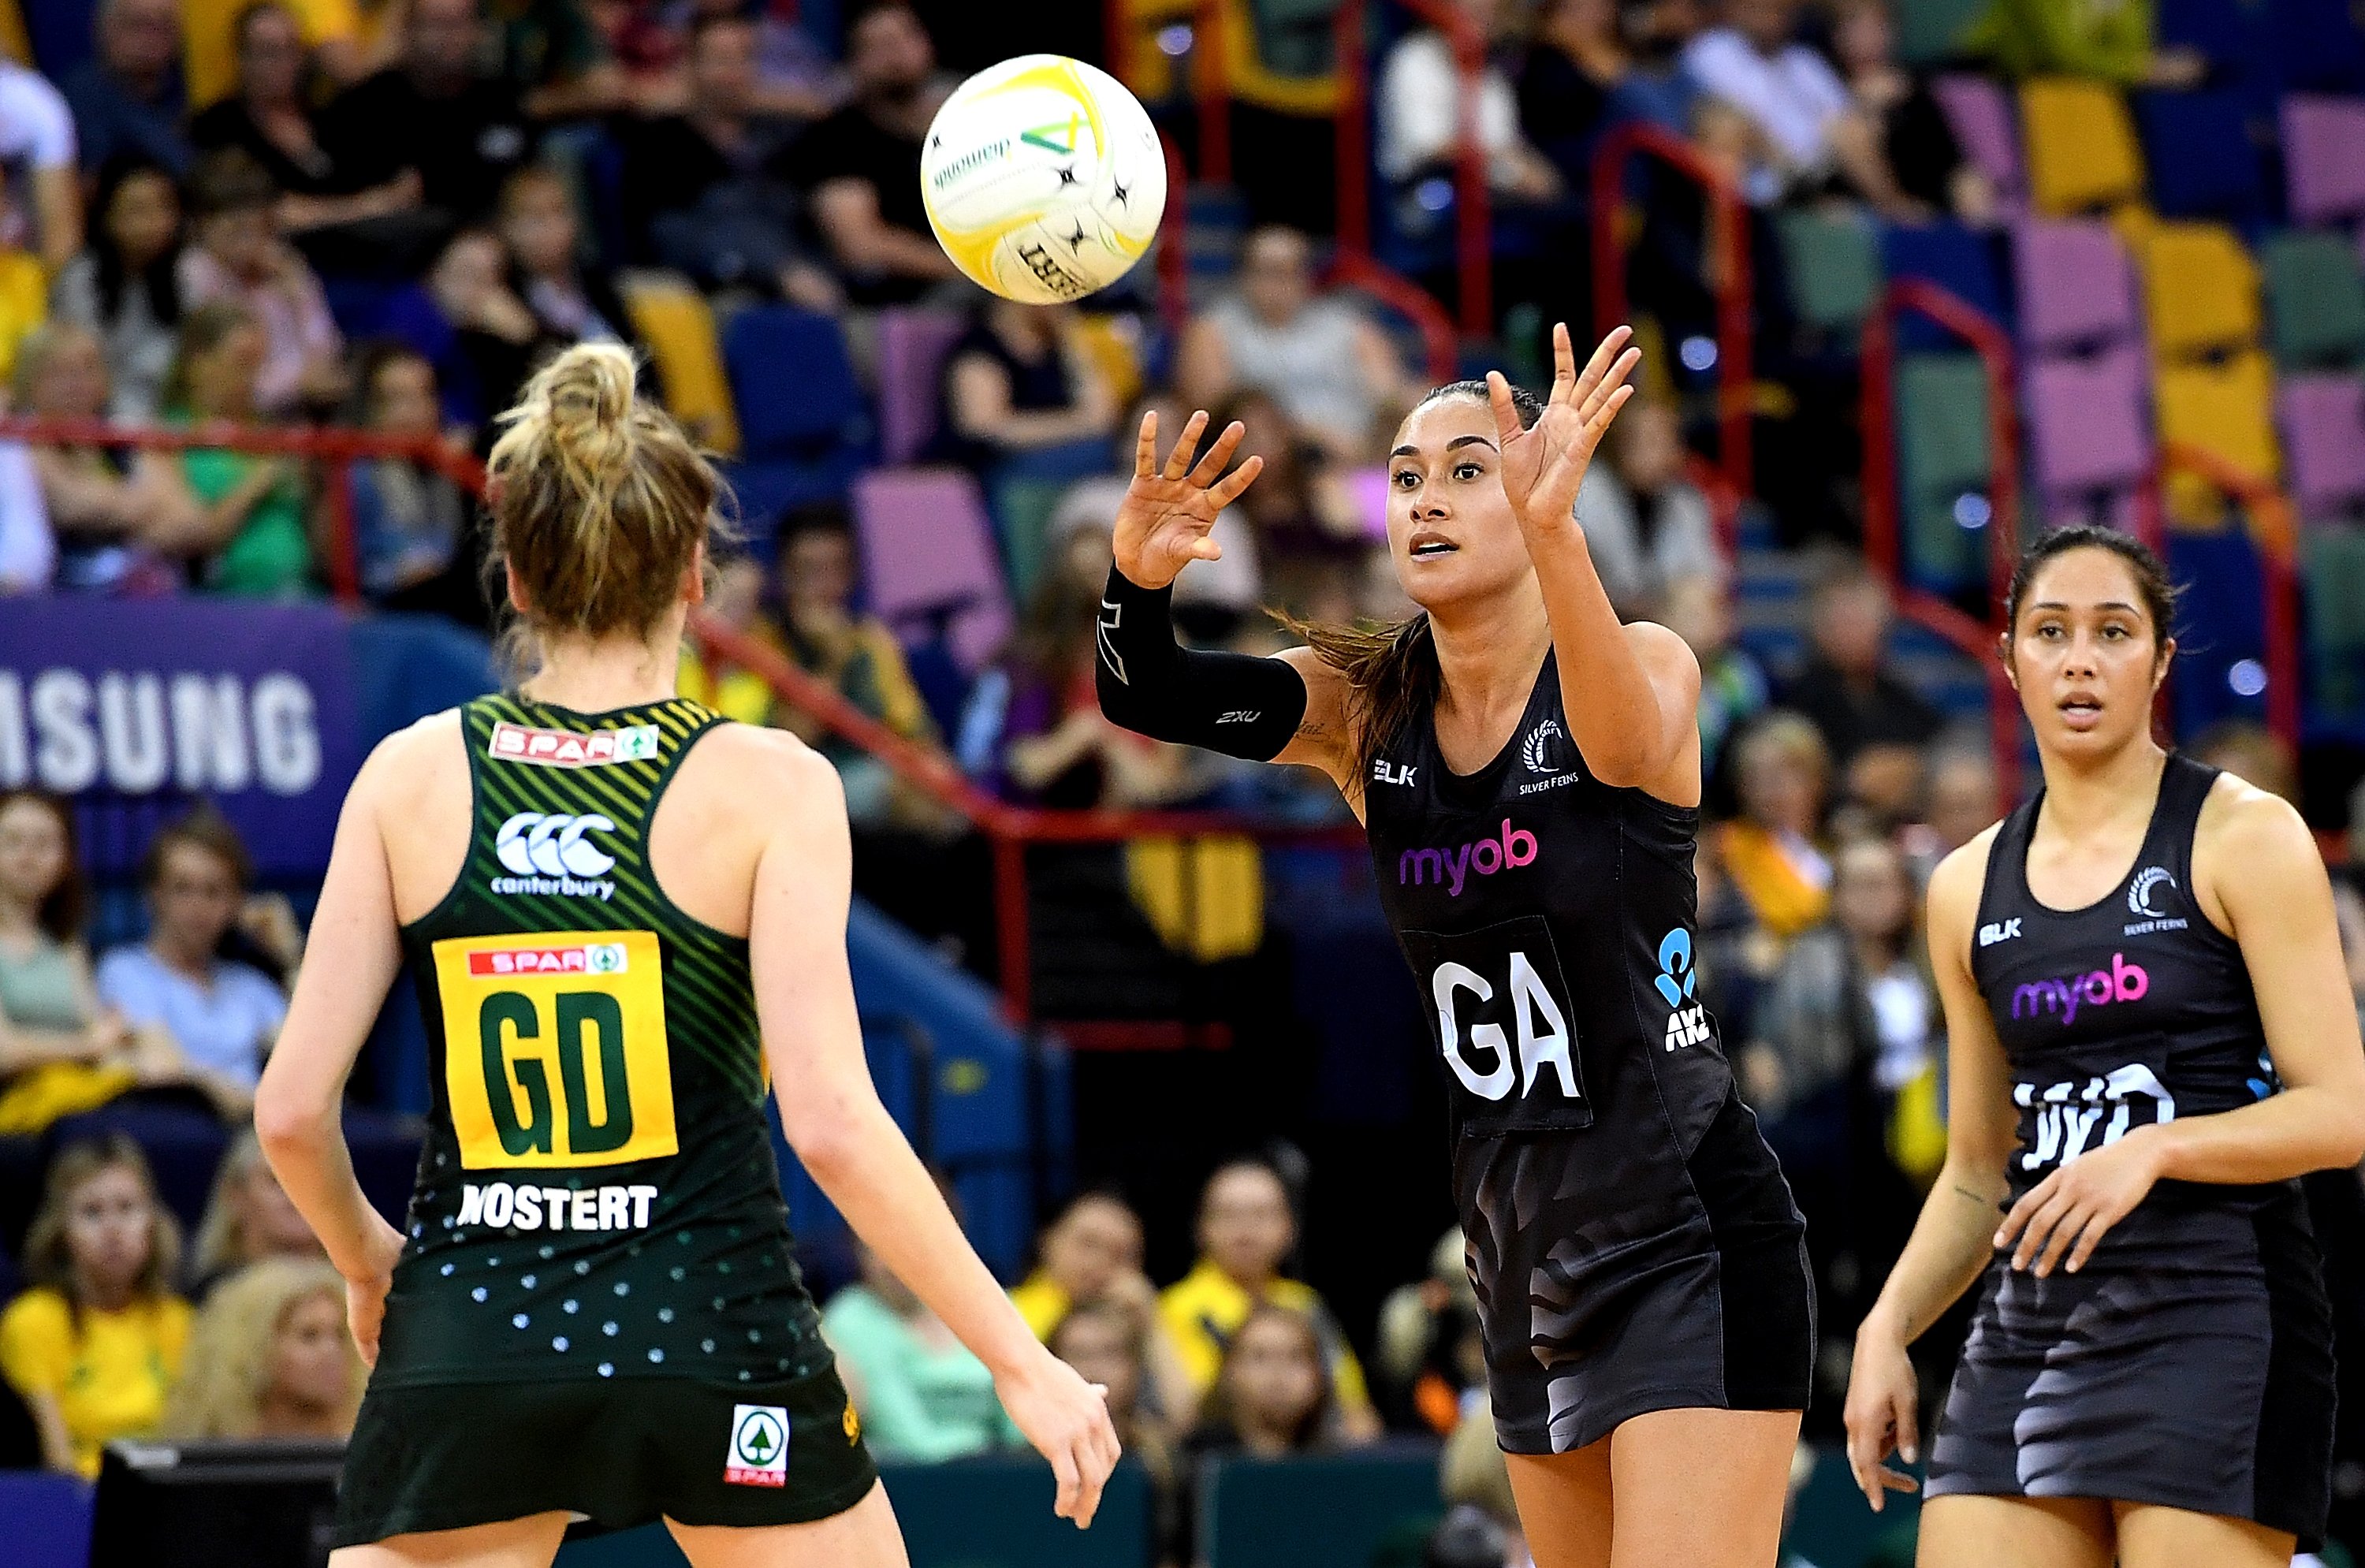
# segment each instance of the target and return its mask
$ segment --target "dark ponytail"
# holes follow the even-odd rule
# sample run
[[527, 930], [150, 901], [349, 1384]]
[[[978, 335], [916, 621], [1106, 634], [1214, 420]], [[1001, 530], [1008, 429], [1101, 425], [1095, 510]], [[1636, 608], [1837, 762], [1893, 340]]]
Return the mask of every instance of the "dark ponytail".
[[[1302, 638], [1321, 661], [1343, 676], [1351, 689], [1347, 707], [1354, 778], [1366, 779], [1374, 757], [1402, 736], [1417, 712], [1434, 707], [1441, 688], [1441, 674], [1428, 613], [1421, 611], [1392, 624], [1342, 626], [1306, 622], [1283, 615], [1277, 619]], [[1465, 379], [1437, 386], [1422, 398], [1414, 411], [1443, 399], [1461, 398], [1489, 405], [1488, 385], [1482, 379]], [[1543, 406], [1531, 393], [1513, 384], [1511, 397], [1523, 428], [1532, 428], [1543, 413]]]

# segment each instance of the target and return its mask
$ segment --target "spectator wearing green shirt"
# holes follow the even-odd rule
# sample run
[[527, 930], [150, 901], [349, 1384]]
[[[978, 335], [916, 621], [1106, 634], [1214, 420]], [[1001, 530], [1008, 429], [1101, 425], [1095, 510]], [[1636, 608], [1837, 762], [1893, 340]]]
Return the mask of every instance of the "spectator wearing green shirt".
[[[218, 448], [194, 448], [182, 454], [184, 475], [203, 509], [195, 579], [205, 591], [233, 597], [285, 599], [310, 594], [314, 553], [306, 524], [305, 487], [300, 465], [289, 459]], [[185, 425], [254, 424], [253, 379], [266, 350], [263, 331], [249, 313], [238, 304], [217, 300], [186, 314], [166, 389], [167, 417]]]
[[867, 1248], [858, 1248], [862, 1281], [837, 1293], [822, 1315], [823, 1327], [872, 1451], [879, 1457], [936, 1462], [1018, 1443], [1022, 1439], [997, 1398], [991, 1372]]
[[2206, 73], [2206, 59], [2190, 49], [2158, 50], [2155, 44], [2153, 0], [1993, 0], [1963, 40], [1966, 52], [1990, 61], [2010, 77], [2057, 74], [2102, 78], [2123, 85], [2179, 89], [2197, 86]]

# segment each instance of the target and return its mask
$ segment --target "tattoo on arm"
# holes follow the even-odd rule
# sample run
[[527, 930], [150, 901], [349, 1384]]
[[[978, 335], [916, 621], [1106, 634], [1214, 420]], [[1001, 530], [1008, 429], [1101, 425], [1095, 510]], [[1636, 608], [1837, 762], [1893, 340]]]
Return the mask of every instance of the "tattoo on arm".
[[1956, 1182], [1952, 1189], [1960, 1195], [1982, 1206], [1992, 1206], [1995, 1200], [1989, 1194], [1978, 1193]]

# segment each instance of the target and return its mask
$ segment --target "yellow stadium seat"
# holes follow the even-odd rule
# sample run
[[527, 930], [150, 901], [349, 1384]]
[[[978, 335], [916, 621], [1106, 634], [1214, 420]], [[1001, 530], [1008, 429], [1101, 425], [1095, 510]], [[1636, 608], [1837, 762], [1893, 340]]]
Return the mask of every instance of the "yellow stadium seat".
[[657, 274], [623, 280], [622, 291], [635, 330], [649, 348], [660, 375], [668, 411], [702, 444], [727, 456], [737, 454], [740, 437], [712, 311], [700, 293], [681, 280]]
[[17, 351], [23, 339], [46, 321], [49, 285], [47, 274], [39, 259], [20, 250], [0, 251], [0, 386], [6, 386], [14, 374]]
[[2208, 222], [2155, 221], [2135, 252], [2141, 268], [2152, 349], [2160, 361], [2169, 361], [2257, 346], [2261, 326], [2259, 270], [2238, 236], [2225, 227]]
[[2034, 78], [2021, 88], [2027, 174], [2032, 202], [2039, 213], [2049, 216], [2070, 216], [2140, 198], [2145, 187], [2145, 165], [2130, 115], [2119, 93], [2105, 83], [2072, 78]]
[[1109, 382], [1115, 403], [1121, 409], [1129, 405], [1144, 383], [1141, 357], [1141, 332], [1136, 317], [1121, 314], [1083, 314], [1077, 317], [1078, 339], [1082, 351]]
[[[2272, 369], [2266, 354], [2252, 349], [2220, 364], [2166, 364], [2158, 371], [2155, 386], [2158, 435], [2163, 445], [2173, 443], [2196, 448], [2265, 483], [2275, 484], [2280, 477], [2280, 454], [2272, 420]], [[2224, 493], [2196, 475], [2170, 470], [2166, 488], [2170, 513], [2179, 522], [2205, 527], [2219, 521], [2224, 510]]]
[[28, 36], [18, 0], [0, 0], [0, 52], [20, 64], [34, 65]]
[[[1298, 74], [1266, 60], [1261, 47], [1261, 34], [1269, 28], [1293, 31], [1302, 52], [1308, 21], [1319, 34], [1328, 35], [1333, 5], [1321, 0], [1217, 0], [1214, 19], [1220, 35], [1220, 57], [1227, 93], [1238, 101], [1295, 116], [1336, 115], [1341, 104], [1341, 81], [1334, 71]], [[1160, 47], [1159, 35], [1169, 27], [1198, 28], [1203, 17], [1199, 0], [1123, 0], [1126, 84], [1144, 99], [1160, 100], [1191, 85], [1177, 73], [1176, 62]]]

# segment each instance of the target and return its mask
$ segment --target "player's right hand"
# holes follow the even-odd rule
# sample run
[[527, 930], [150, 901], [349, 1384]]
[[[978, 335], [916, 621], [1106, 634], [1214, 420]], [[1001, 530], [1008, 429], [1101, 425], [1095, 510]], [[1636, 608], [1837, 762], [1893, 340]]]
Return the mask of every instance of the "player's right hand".
[[1844, 1413], [1847, 1457], [1855, 1480], [1874, 1512], [1882, 1511], [1888, 1491], [1915, 1491], [1919, 1482], [1884, 1462], [1893, 1451], [1908, 1465], [1919, 1462], [1918, 1383], [1903, 1340], [1867, 1319], [1856, 1340]]
[[400, 1232], [373, 1212], [376, 1223], [364, 1240], [365, 1257], [360, 1268], [345, 1274], [349, 1328], [355, 1347], [365, 1365], [374, 1369], [377, 1357], [387, 1294], [390, 1292], [392, 1272], [403, 1251], [404, 1242]]
[[1005, 1411], [1030, 1443], [1052, 1464], [1057, 1484], [1054, 1514], [1074, 1520], [1079, 1529], [1088, 1528], [1097, 1509], [1104, 1485], [1121, 1453], [1102, 1385], [1091, 1383], [1045, 1350], [1018, 1372], [996, 1378], [996, 1392]]
[[1220, 559], [1221, 549], [1208, 535], [1219, 513], [1247, 489], [1262, 467], [1262, 457], [1251, 455], [1227, 476], [1222, 473], [1246, 433], [1239, 420], [1227, 426], [1194, 466], [1192, 460], [1209, 420], [1205, 410], [1193, 413], [1162, 465], [1156, 461], [1157, 417], [1153, 410], [1145, 412], [1138, 434], [1135, 474], [1115, 519], [1113, 543], [1115, 564], [1128, 580], [1145, 589], [1167, 587], [1189, 561]]

